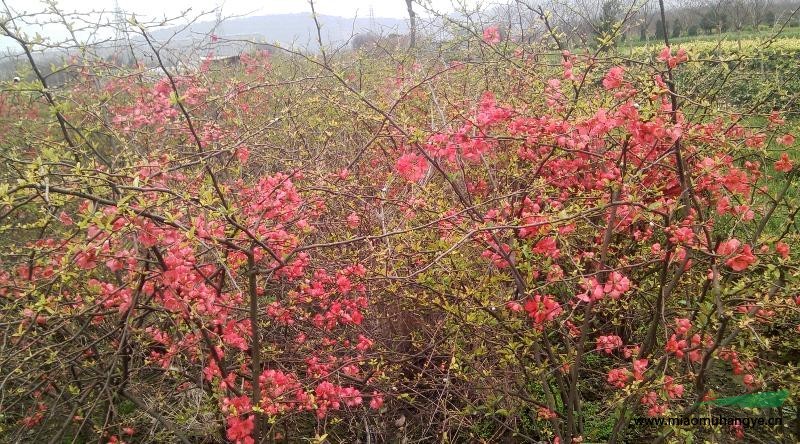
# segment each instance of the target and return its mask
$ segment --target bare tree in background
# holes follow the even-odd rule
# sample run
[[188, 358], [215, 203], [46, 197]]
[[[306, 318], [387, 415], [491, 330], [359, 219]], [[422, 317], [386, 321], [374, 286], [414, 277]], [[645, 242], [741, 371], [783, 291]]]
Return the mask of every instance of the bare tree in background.
[[747, 4], [747, 0], [731, 0], [728, 6], [730, 13], [730, 21], [734, 31], [741, 31], [745, 25], [749, 22], [749, 9]]
[[639, 33], [639, 38], [644, 41], [648, 39], [648, 31], [655, 17], [656, 17], [657, 7], [656, 3], [652, 1], [647, 1], [638, 9]]
[[698, 0], [695, 7], [700, 11], [700, 26], [707, 35], [713, 32], [721, 33], [727, 31], [729, 24], [730, 16], [730, 0]]
[[[768, 13], [773, 7], [773, 0], [745, 0], [745, 6], [753, 28], [757, 30], [759, 25], [763, 24], [768, 21], [766, 20]], [[765, 23], [770, 25], [772, 23]]]
[[416, 44], [416, 19], [415, 14], [413, 10], [413, 0], [406, 0], [406, 4], [409, 16], [410, 40], [409, 47], [414, 48]]

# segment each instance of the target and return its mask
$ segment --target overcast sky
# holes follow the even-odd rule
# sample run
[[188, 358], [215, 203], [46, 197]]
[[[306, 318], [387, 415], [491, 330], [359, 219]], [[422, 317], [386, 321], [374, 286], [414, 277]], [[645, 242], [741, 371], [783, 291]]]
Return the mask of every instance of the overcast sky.
[[[199, 21], [212, 21], [216, 18], [212, 11], [221, 7], [222, 17], [300, 13], [310, 14], [311, 10], [308, 0], [57, 0], [58, 9], [64, 13], [79, 13], [82, 17], [82, 21], [108, 23], [114, 20], [113, 12], [116, 6], [128, 13], [134, 13], [141, 22], [152, 23], [167, 18], [172, 26], [180, 24], [181, 20], [173, 20], [177, 17], [195, 18], [202, 13], [210, 13]], [[315, 8], [318, 14], [328, 15], [350, 18], [369, 18], [371, 13], [375, 17], [406, 19], [408, 15], [405, 0], [314, 0]], [[485, 6], [498, 0], [416, 0], [414, 9], [418, 15], [427, 16], [427, 8], [439, 13], [449, 13], [457, 9], [472, 8], [479, 2]], [[60, 24], [41, 26], [42, 19], [37, 18], [34, 24], [15, 21], [15, 25], [20, 27], [29, 37], [38, 34], [52, 41], [64, 40], [68, 35], [64, 26]], [[49, 9], [43, 0], [5, 0], [5, 4], [13, 11], [14, 15], [38, 13]], [[18, 44], [9, 38], [0, 36], [0, 54], [9, 51], [14, 52], [18, 51]], [[99, 34], [90, 34], [96, 38], [107, 38], [111, 28], [104, 28]], [[78, 36], [82, 40], [85, 35], [78, 31]], [[88, 14], [91, 12], [103, 12], [104, 14]], [[75, 23], [76, 19], [71, 16], [70, 21]], [[426, 7], [418, 5], [423, 1]]]
[[[119, 5], [123, 10], [146, 16], [172, 16], [190, 7], [195, 12], [206, 11], [222, 5], [225, 15], [236, 14], [246, 14], [261, 15], [310, 12], [308, 0], [137, 0], [117, 0]], [[404, 18], [408, 16], [404, 0], [315, 0], [315, 7], [318, 13], [346, 17], [368, 17], [371, 9], [375, 17], [385, 17]], [[59, 8], [65, 11], [114, 10], [115, 0], [58, 0]], [[18, 11], [33, 11], [42, 9], [42, 2], [35, 0], [5, 0], [10, 7]], [[448, 12], [454, 9], [451, 0], [425, 0], [438, 12]], [[423, 8], [416, 4], [415, 10], [423, 13]], [[464, 0], [452, 0], [459, 4]], [[474, 0], [470, 0], [466, 3], [474, 3]]]

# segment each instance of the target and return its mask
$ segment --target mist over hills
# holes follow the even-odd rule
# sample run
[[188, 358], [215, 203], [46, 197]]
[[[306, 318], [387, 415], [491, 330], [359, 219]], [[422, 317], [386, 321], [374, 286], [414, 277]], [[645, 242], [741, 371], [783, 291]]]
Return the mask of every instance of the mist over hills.
[[[296, 13], [259, 16], [236, 17], [222, 20], [211, 20], [199, 21], [186, 26], [173, 26], [149, 30], [153, 43], [162, 50], [162, 57], [167, 64], [174, 66], [180, 62], [191, 63], [209, 54], [219, 57], [235, 55], [252, 48], [254, 43], [268, 43], [301, 48], [312, 52], [318, 51], [317, 32], [313, 17], [308, 13]], [[317, 15], [324, 45], [344, 45], [355, 35], [368, 33], [377, 35], [402, 34], [408, 32], [408, 22], [402, 19], [379, 17], [351, 18], [326, 15]], [[152, 52], [141, 35], [129, 34], [129, 39], [99, 43], [92, 46], [91, 53], [102, 58], [121, 57], [124, 63], [143, 63], [147, 66], [156, 66]], [[60, 49], [50, 49], [34, 52], [34, 58], [47, 74], [57, 70], [75, 51]], [[20, 67], [26, 66], [27, 61], [21, 52], [10, 50], [0, 61], [0, 77], [7, 78], [15, 75]], [[213, 33], [219, 40], [213, 43], [210, 38]]]
[[[279, 42], [283, 45], [294, 45], [312, 48], [316, 48], [317, 44], [316, 27], [311, 14], [305, 13], [239, 17], [225, 20], [219, 23], [215, 21], [203, 21], [192, 24], [184, 29], [173, 27], [156, 30], [152, 34], [158, 40], [166, 40], [172, 38], [183, 40], [200, 40], [212, 33], [223, 38], [232, 38], [243, 35], [259, 37], [269, 43]], [[392, 18], [351, 18], [323, 15], [316, 16], [321, 24], [322, 37], [325, 44], [340, 44], [345, 42], [353, 35], [368, 32], [379, 34], [404, 33], [408, 30], [407, 20]]]

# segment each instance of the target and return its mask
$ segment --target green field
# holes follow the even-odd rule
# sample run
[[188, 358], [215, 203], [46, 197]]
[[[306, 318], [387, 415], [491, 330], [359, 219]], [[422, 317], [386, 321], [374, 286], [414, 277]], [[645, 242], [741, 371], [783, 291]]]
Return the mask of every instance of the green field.
[[[694, 36], [682, 35], [679, 37], [669, 37], [670, 44], [679, 45], [688, 43], [705, 42], [734, 42], [751, 40], [756, 41], [764, 41], [776, 37], [779, 39], [794, 38], [800, 37], [800, 27], [796, 26], [781, 29], [777, 27], [773, 28], [763, 28], [756, 31], [751, 29], [747, 30], [707, 34], [699, 34]], [[655, 46], [659, 47], [663, 46], [663, 41], [652, 36], [648, 40], [632, 39], [627, 39], [619, 44], [620, 48], [632, 47]]]

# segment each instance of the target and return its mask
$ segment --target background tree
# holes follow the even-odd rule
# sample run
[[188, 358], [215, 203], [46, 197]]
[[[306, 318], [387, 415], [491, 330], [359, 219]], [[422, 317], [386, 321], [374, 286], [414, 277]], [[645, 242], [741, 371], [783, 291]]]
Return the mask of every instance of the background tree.
[[413, 9], [413, 0], [405, 0], [406, 5], [409, 18], [409, 30], [410, 38], [409, 47], [413, 49], [416, 45], [416, 36], [417, 30], [416, 21], [416, 17], [415, 13]]
[[770, 9], [771, 10], [767, 10], [764, 14], [763, 23], [768, 26], [771, 27], [775, 26], [776, 16], [774, 10]]
[[615, 45], [615, 39], [619, 37], [614, 35], [618, 32], [619, 20], [622, 12], [620, 0], [604, 0], [601, 9], [601, 14], [597, 26], [597, 38], [601, 40], [611, 39], [609, 43], [604, 46], [611, 46]]
[[639, 40], [646, 41], [649, 37], [649, 30], [657, 14], [657, 2], [653, 0], [647, 0], [641, 4], [637, 12], [636, 17], [638, 22], [639, 36]]
[[665, 36], [665, 31], [664, 22], [660, 19], [659, 18], [656, 22], [655, 31], [655, 39], [658, 40], [663, 40]]
[[714, 32], [717, 28], [712, 14], [707, 12], [702, 14], [700, 19], [699, 26], [704, 32], [707, 36], [708, 35]]
[[677, 38], [681, 36], [683, 30], [682, 23], [679, 19], [675, 18], [673, 21], [673, 24], [671, 33], [671, 37], [673, 38]]

